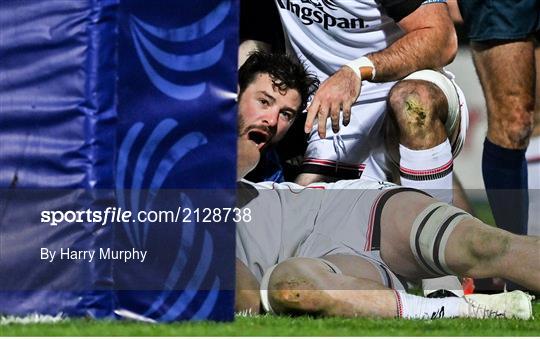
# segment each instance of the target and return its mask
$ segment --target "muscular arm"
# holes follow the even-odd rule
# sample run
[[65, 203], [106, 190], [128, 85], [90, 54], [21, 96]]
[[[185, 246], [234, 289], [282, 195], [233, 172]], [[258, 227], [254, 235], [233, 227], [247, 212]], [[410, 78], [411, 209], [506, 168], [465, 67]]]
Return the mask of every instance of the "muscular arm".
[[[400, 26], [406, 34], [384, 50], [366, 55], [375, 65], [376, 77], [371, 81], [378, 82], [384, 82], [400, 80], [412, 72], [422, 69], [436, 69], [444, 66], [452, 61], [457, 51], [457, 39], [453, 24], [449, 15], [447, 5], [443, 3], [434, 3], [420, 6], [398, 21]], [[351, 107], [360, 94], [361, 83], [359, 78], [350, 67], [344, 66], [322, 83], [309, 106], [304, 129], [307, 134], [311, 131], [315, 118], [318, 117], [318, 132], [321, 139], [326, 137], [327, 116], [331, 118], [332, 129], [336, 134], [339, 130], [340, 109], [343, 111], [343, 125], [348, 125], [351, 114]], [[367, 74], [367, 78], [371, 78], [371, 74]]]
[[457, 51], [457, 37], [446, 3], [423, 5], [410, 14], [399, 21], [399, 26], [405, 31], [405, 35], [384, 50], [368, 54], [368, 58], [374, 63], [376, 71], [374, 82], [385, 82], [398, 80], [419, 69], [435, 69], [443, 67], [452, 61]]

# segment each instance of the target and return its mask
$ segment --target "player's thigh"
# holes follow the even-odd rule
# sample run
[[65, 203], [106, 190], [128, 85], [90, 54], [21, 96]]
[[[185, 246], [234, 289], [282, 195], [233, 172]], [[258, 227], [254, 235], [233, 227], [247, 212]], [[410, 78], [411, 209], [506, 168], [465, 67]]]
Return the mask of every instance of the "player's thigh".
[[363, 257], [355, 255], [341, 254], [335, 254], [322, 257], [334, 264], [340, 269], [341, 273], [352, 277], [359, 278], [367, 279], [381, 283], [385, 283], [382, 279], [379, 271], [373, 262]]
[[426, 271], [417, 261], [411, 249], [410, 242], [410, 237], [413, 226], [418, 216], [430, 205], [436, 202], [436, 200], [419, 192], [413, 191], [404, 191], [393, 195], [384, 205], [381, 217], [381, 256], [383, 260], [393, 272], [404, 277], [409, 280], [414, 280], [436, 276]]
[[375, 252], [368, 252], [370, 253], [352, 255], [346, 254], [335, 254], [322, 257], [322, 258], [335, 265], [339, 269], [341, 274], [351, 277], [369, 280], [377, 283], [388, 288], [405, 290], [405, 288], [400, 280], [380, 258]]
[[470, 203], [462, 184], [454, 171], [453, 176], [453, 205], [465, 211], [470, 214], [474, 214], [473, 208]]
[[267, 270], [261, 281], [261, 289], [278, 290], [298, 289], [299, 290], [318, 290], [331, 289], [335, 288], [335, 274], [341, 274], [340, 270], [334, 266], [334, 264], [321, 258], [301, 257], [294, 257], [286, 260]]

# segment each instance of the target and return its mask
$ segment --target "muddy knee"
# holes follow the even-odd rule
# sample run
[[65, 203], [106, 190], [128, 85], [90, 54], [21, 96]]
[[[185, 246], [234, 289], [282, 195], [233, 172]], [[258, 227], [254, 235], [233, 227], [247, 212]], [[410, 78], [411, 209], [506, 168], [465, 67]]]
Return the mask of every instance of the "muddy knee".
[[[262, 296], [264, 308], [274, 313], [301, 314], [311, 314], [315, 315], [320, 314], [328, 307], [332, 300], [323, 290], [331, 287], [326, 283], [328, 275], [332, 269], [322, 261], [318, 259], [306, 258], [293, 258], [283, 262], [278, 265], [270, 272], [265, 273], [265, 278], [268, 279], [267, 286], [267, 296]], [[264, 281], [260, 289], [264, 289]]]
[[434, 84], [423, 80], [402, 80], [392, 87], [390, 92], [388, 102], [390, 122], [399, 130], [400, 142], [406, 146], [413, 149], [421, 149], [427, 147], [432, 147], [441, 143], [447, 138], [444, 126], [448, 110], [448, 106], [446, 98], [442, 91]]

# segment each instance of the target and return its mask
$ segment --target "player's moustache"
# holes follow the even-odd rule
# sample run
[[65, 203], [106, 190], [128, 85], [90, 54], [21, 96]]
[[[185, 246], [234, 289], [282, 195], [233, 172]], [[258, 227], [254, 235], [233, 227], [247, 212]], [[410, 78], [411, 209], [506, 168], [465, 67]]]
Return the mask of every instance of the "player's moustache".
[[277, 131], [277, 126], [271, 126], [257, 124], [249, 125], [249, 126], [243, 130], [242, 135], [243, 135], [247, 134], [250, 130], [255, 129], [260, 130], [268, 134], [269, 136], [269, 140], [273, 138]]

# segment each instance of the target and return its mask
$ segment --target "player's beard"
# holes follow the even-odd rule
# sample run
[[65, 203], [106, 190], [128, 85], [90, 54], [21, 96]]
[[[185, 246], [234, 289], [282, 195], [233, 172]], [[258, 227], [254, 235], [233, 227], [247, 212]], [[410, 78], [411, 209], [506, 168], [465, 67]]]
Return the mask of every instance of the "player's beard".
[[245, 121], [242, 116], [242, 115], [239, 114], [238, 116], [237, 125], [237, 132], [239, 137], [243, 136], [245, 133]]
[[243, 137], [247, 135], [250, 130], [255, 129], [261, 130], [266, 132], [269, 136], [269, 140], [265, 143], [265, 147], [270, 144], [272, 139], [275, 135], [277, 131], [277, 127], [270, 127], [266, 125], [260, 125], [254, 124], [247, 126], [245, 126], [245, 121], [241, 115], [239, 115], [238, 118], [238, 135], [239, 137]]

